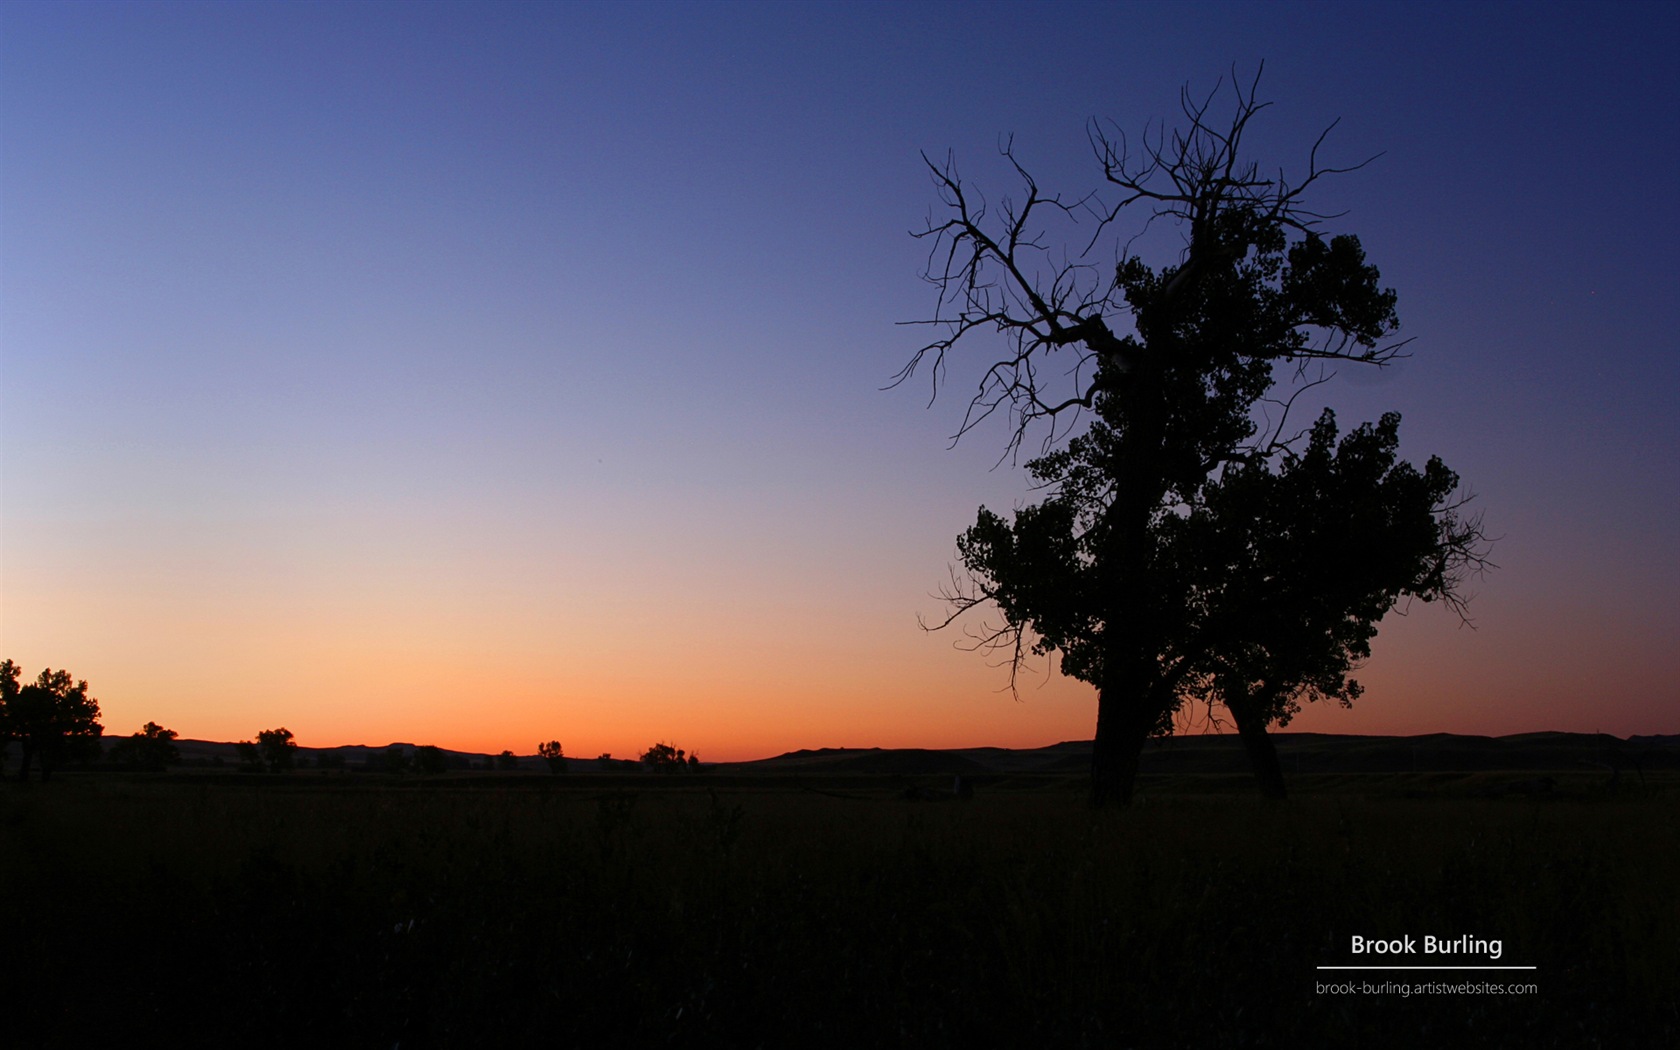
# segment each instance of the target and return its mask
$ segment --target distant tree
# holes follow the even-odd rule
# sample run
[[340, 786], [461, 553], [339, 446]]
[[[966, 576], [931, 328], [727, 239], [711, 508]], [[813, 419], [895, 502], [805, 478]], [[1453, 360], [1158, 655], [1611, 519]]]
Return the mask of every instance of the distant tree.
[[248, 740], [238, 742], [234, 745], [240, 762], [240, 768], [242, 772], [260, 772], [264, 769], [262, 751], [257, 743]]
[[495, 757], [495, 768], [499, 771], [514, 771], [518, 769], [518, 757], [510, 750], [505, 750]]
[[65, 761], [96, 759], [100, 754], [99, 741], [101, 730], [98, 701], [87, 695], [87, 681], [74, 681], [67, 670], [44, 669], [33, 683], [18, 688], [18, 668], [8, 659], [0, 667], [0, 699], [5, 706], [0, 718], [6, 738], [20, 741], [21, 759], [18, 779], [26, 781], [32, 765], [38, 760], [43, 782], [49, 780], [52, 772]]
[[538, 744], [538, 753], [544, 760], [552, 774], [561, 774], [567, 772], [568, 764], [561, 744], [557, 739]]
[[258, 734], [257, 743], [263, 761], [269, 772], [278, 772], [290, 770], [294, 767], [297, 747], [290, 730], [283, 728], [262, 731]]
[[400, 775], [406, 773], [410, 768], [410, 759], [405, 749], [399, 744], [394, 744], [387, 747], [380, 758], [377, 767], [383, 772], [394, 775]]
[[676, 773], [692, 768], [689, 758], [684, 750], [662, 742], [651, 747], [640, 756], [642, 764], [651, 771], [659, 773]]
[[448, 758], [440, 748], [430, 745], [417, 747], [414, 758], [414, 765], [417, 772], [424, 776], [431, 776], [440, 775], [446, 772], [448, 768]]
[[178, 734], [153, 722], [147, 722], [141, 731], [116, 742], [107, 756], [111, 762], [131, 768], [156, 771], [180, 762], [180, 751], [174, 742]]
[[12, 727], [11, 716], [13, 703], [19, 692], [20, 668], [9, 658], [0, 663], [0, 775], [4, 774], [11, 741], [15, 738]]

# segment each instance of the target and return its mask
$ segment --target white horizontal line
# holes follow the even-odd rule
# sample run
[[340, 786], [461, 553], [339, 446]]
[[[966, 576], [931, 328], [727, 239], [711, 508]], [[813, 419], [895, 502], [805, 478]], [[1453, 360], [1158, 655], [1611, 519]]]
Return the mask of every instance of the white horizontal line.
[[1436, 966], [1317, 966], [1317, 970], [1537, 970], [1537, 966], [1530, 965], [1524, 966], [1515, 965], [1510, 966], [1438, 965]]

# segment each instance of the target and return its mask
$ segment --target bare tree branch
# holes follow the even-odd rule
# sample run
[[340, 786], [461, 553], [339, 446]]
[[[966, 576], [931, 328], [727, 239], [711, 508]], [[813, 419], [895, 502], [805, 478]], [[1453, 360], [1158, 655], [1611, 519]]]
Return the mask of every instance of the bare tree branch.
[[[994, 666], [1008, 666], [1009, 672], [1006, 688], [1016, 700], [1020, 700], [1018, 686], [1019, 674], [1027, 664], [1031, 647], [1026, 639], [1030, 629], [1025, 622], [1010, 622], [1006, 621], [1002, 626], [994, 627], [987, 621], [965, 624], [963, 639], [954, 644], [964, 652], [1003, 653], [1007, 655]], [[918, 626], [925, 632], [932, 633], [948, 629], [973, 609], [990, 604], [995, 607], [996, 594], [971, 573], [959, 577], [954, 567], [948, 567], [949, 581], [935, 596], [948, 607], [948, 613], [937, 622], [931, 623], [918, 614]]]
[[[1106, 184], [1121, 191], [1117, 200], [1105, 205], [1093, 191], [1073, 201], [1045, 193], [1016, 155], [1012, 136], [998, 146], [1022, 189], [1019, 202], [1005, 197], [995, 213], [965, 185], [949, 152], [941, 164], [922, 154], [947, 217], [911, 234], [930, 243], [924, 279], [938, 290], [933, 317], [907, 324], [933, 326], [942, 333], [916, 350], [887, 386], [897, 387], [926, 367], [931, 377], [931, 404], [946, 378], [949, 354], [982, 331], [1001, 336], [1008, 350], [982, 369], [952, 443], [998, 413], [1007, 415], [1011, 424], [1002, 459], [1016, 455], [1034, 426], [1048, 423], [1043, 450], [1066, 437], [1108, 384], [1136, 366], [1139, 349], [1118, 317], [1130, 307], [1119, 280], [1091, 261], [1106, 231], [1140, 208], [1140, 231], [1163, 219], [1187, 227], [1185, 248], [1161, 295], [1167, 299], [1182, 295], [1203, 276], [1247, 255], [1256, 232], [1270, 226], [1312, 236], [1327, 215], [1307, 209], [1302, 200], [1321, 178], [1357, 170], [1376, 158], [1345, 166], [1324, 165], [1319, 156], [1335, 122], [1326, 127], [1309, 150], [1304, 177], [1292, 184], [1281, 170], [1269, 178], [1242, 152], [1249, 123], [1268, 106], [1256, 97], [1261, 71], [1246, 86], [1231, 76], [1236, 105], [1228, 122], [1215, 123], [1208, 113], [1226, 85], [1223, 80], [1202, 99], [1180, 92], [1185, 126], [1168, 134], [1162, 124], [1146, 130], [1135, 156], [1126, 135], [1091, 122], [1086, 131]], [[1290, 324], [1316, 337], [1299, 341], [1290, 357], [1302, 361], [1352, 361], [1380, 366], [1395, 358], [1399, 345], [1369, 348], [1332, 318], [1297, 317]], [[1042, 220], [1077, 226], [1082, 217], [1096, 220], [1083, 250], [1070, 257], [1052, 252]], [[1073, 358], [1067, 366], [1046, 373], [1043, 363], [1064, 350]], [[1113, 253], [1121, 262], [1130, 258], [1131, 238]]]

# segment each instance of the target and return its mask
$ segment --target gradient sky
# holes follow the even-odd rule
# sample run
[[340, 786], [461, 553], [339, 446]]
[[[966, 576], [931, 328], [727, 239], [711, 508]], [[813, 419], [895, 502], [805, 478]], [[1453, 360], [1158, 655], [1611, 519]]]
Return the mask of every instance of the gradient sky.
[[632, 754], [663, 738], [721, 760], [820, 746], [1036, 746], [1092, 735], [1093, 691], [1039, 668], [1014, 701], [998, 668], [916, 628], [980, 503], [1005, 511], [1028, 495], [995, 427], [948, 447], [983, 350], [953, 363], [950, 388], [929, 408], [926, 382], [880, 390], [911, 355], [933, 303], [917, 229], [936, 200], [918, 153], [954, 151], [963, 176], [994, 199], [1011, 188], [995, 153], [1003, 133], [1045, 187], [1078, 194], [1098, 185], [1084, 130], [1093, 116], [1132, 131], [1176, 111], [1179, 88], [1265, 63], [1259, 157], [1294, 171], [1325, 124], [1336, 161], [1386, 155], [1317, 197], [1395, 287], [1414, 357], [1381, 375], [1342, 375], [1331, 396], [1345, 426], [1398, 409], [1408, 458], [1440, 454], [1478, 496], [1500, 568], [1475, 586], [1474, 631], [1433, 605], [1385, 620], [1356, 710], [1308, 710], [1292, 728], [1351, 733], [1680, 730], [1680, 336], [1680, 9], [1671, 4], [1563, 5], [499, 5], [27, 4], [0, 4], [0, 655], [88, 678], [113, 735], [154, 719], [190, 738], [241, 739], [283, 723], [307, 746], [405, 741], [492, 752], [558, 736], [572, 755]]

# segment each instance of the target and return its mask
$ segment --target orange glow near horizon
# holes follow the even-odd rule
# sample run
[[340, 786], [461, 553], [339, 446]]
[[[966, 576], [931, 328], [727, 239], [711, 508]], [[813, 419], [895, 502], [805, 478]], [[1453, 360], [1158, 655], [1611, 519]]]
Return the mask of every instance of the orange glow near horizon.
[[[123, 564], [70, 562], [9, 570], [7, 609], [29, 608], [30, 619], [6, 618], [5, 652], [32, 675], [47, 663], [89, 680], [109, 735], [128, 735], [150, 720], [195, 739], [238, 740], [284, 725], [306, 746], [432, 744], [460, 751], [533, 753], [538, 742], [558, 738], [570, 756], [630, 756], [664, 740], [715, 761], [746, 760], [817, 747], [1038, 747], [1092, 736], [1097, 712], [1092, 689], [1035, 665], [1021, 676], [1020, 703], [1008, 695], [1006, 673], [983, 656], [954, 649], [955, 636], [917, 631], [912, 612], [937, 608], [924, 591], [901, 583], [938, 557], [932, 549], [897, 551], [889, 540], [880, 546], [881, 572], [846, 576], [821, 600], [786, 599], [759, 553], [729, 586], [720, 571], [684, 562], [632, 585], [599, 565], [557, 570], [569, 583], [524, 582], [505, 552], [474, 570], [423, 571], [387, 549], [384, 564], [364, 560], [341, 572], [257, 563], [237, 573], [204, 574], [202, 549], [141, 573]], [[1574, 621], [1551, 612], [1579, 599], [1550, 581], [1491, 576], [1472, 610], [1481, 613], [1476, 629], [1463, 628], [1445, 609], [1420, 605], [1384, 621], [1369, 665], [1356, 675], [1368, 690], [1351, 711], [1309, 704], [1287, 731], [1382, 735], [1446, 732], [1492, 736], [1550, 730], [1630, 735], [1673, 731], [1673, 686], [1663, 669], [1662, 616], [1607, 604]], [[729, 604], [708, 604], [706, 594], [728, 594]]]
[[[451, 647], [407, 645], [387, 634], [378, 644], [297, 634], [275, 650], [235, 631], [205, 636], [216, 654], [182, 668], [113, 646], [106, 658], [64, 662], [101, 700], [108, 735], [125, 735], [155, 720], [190, 739], [247, 740], [261, 729], [284, 725], [306, 746], [432, 744], [464, 752], [533, 754], [539, 741], [558, 739], [574, 758], [630, 757], [663, 740], [715, 761], [748, 760], [816, 747], [1031, 748], [1092, 736], [1096, 707], [1091, 687], [1055, 675], [1046, 680], [1042, 664], [1022, 678], [1021, 700], [1009, 697], [1003, 672], [975, 654], [954, 651], [944, 638], [907, 630], [874, 638], [878, 658], [854, 661], [814, 642], [781, 656], [730, 651], [717, 638], [643, 654], [603, 646], [588, 660], [559, 661], [527, 651], [501, 655], [461, 637]], [[1439, 732], [1494, 736], [1548, 730], [1630, 735], [1665, 731], [1655, 706], [1623, 703], [1582, 704], [1586, 691], [1639, 687], [1630, 672], [1618, 678], [1613, 651], [1561, 678], [1539, 664], [1532, 679], [1501, 681], [1479, 668], [1503, 632], [1493, 626], [1467, 632], [1450, 619], [1426, 614], [1390, 618], [1377, 641], [1375, 657], [1358, 676], [1368, 690], [1352, 710], [1309, 704], [1284, 731], [1403, 736]], [[1502, 689], [1523, 691], [1522, 703], [1494, 702]], [[310, 651], [309, 667], [299, 668], [285, 653]], [[1205, 720], [1190, 722], [1182, 731], [1206, 732]], [[1524, 651], [1546, 646], [1545, 639], [1527, 639]]]

